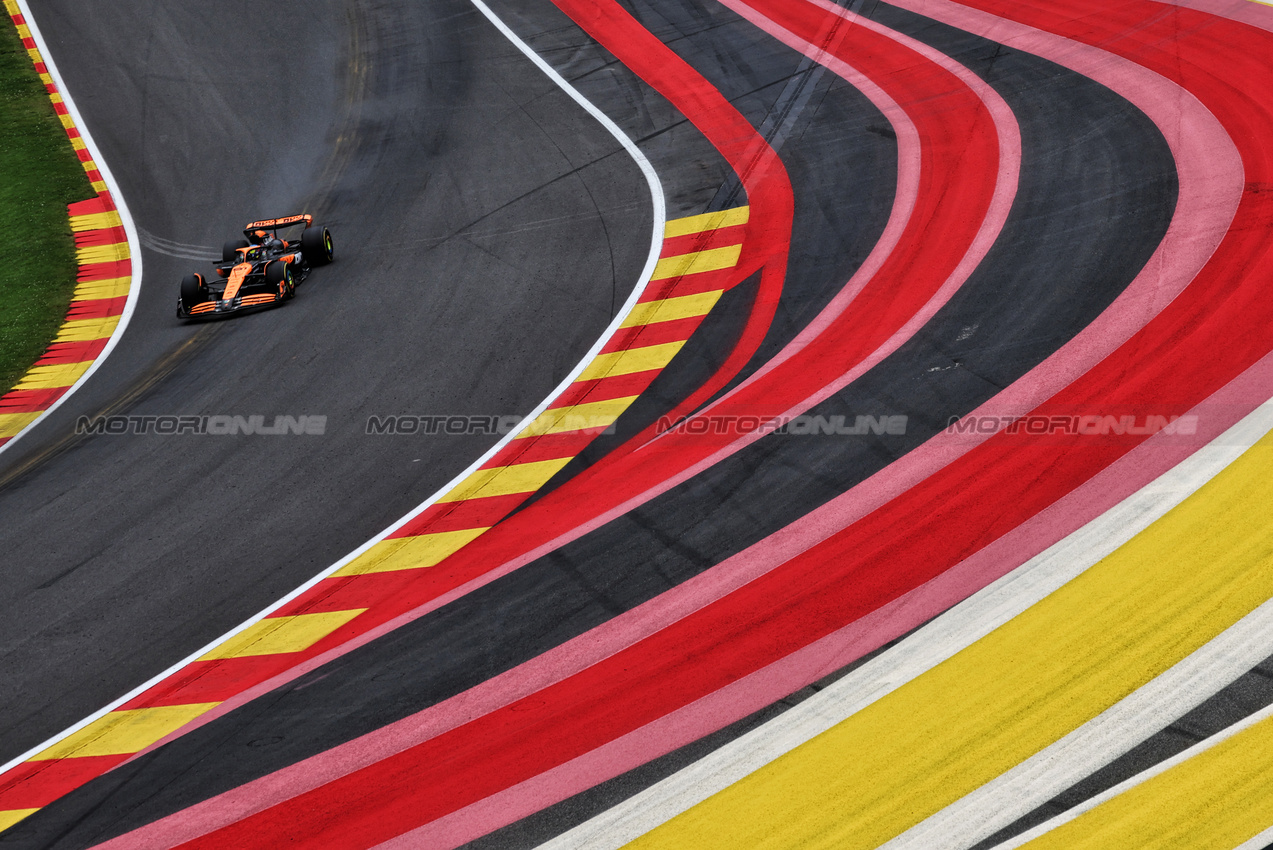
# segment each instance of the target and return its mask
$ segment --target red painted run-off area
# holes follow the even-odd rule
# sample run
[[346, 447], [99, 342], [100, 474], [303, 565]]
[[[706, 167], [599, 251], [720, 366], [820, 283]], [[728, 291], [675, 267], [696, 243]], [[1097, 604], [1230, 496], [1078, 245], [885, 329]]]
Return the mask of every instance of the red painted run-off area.
[[[832, 599], [810, 605], [799, 594], [807, 585], [778, 598], [763, 591], [759, 601], [744, 592], [721, 602], [722, 618], [702, 617], [706, 629], [695, 628], [693, 618], [561, 683], [343, 779], [208, 836], [207, 846], [257, 840], [250, 836], [280, 836], [345, 846], [382, 840], [446, 814], [590, 750], [711, 691], [817, 637], [849, 611]], [[889, 38], [862, 28], [844, 27], [834, 47], [845, 58], [873, 57], [868, 72], [898, 102], [929, 105], [914, 111], [928, 169], [910, 226], [874, 282], [862, 293], [859, 310], [851, 311], [800, 358], [734, 403], [743, 411], [778, 413], [842, 373], [846, 364], [865, 357], [924, 304], [947, 278], [976, 236], [994, 190], [999, 148], [996, 130], [981, 100], [956, 77]], [[655, 87], [677, 84], [666, 79], [667, 63], [645, 51], [629, 55], [620, 51], [635, 23], [624, 14], [582, 15], [579, 4], [562, 4], [589, 31], [644, 77], [654, 63], [662, 70]], [[830, 23], [824, 10], [802, 4], [781, 16], [783, 24], [807, 39], [823, 42]], [[778, 635], [766, 628], [747, 635], [755, 614], [792, 597], [789, 615], [795, 624], [780, 623]], [[701, 441], [680, 438], [666, 457], [677, 465], [690, 463], [716, 448]], [[433, 593], [465, 574], [453, 564], [430, 570]], [[667, 466], [644, 459], [640, 486], [668, 473]], [[747, 610], [753, 612], [745, 628], [719, 626]], [[686, 639], [691, 641], [704, 665], [686, 663]], [[423, 601], [418, 586], [402, 586], [406, 601]], [[831, 364], [820, 361], [831, 351], [837, 355]]]
[[[1017, 527], [1121, 457], [1143, 440], [1034, 442], [1002, 433], [972, 450], [908, 492], [736, 592], [564, 681], [460, 727], [194, 841], [191, 846], [259, 846], [286, 838], [316, 846], [363, 846], [399, 835], [551, 768], [761, 668], [912, 589]], [[1261, 142], [1273, 136], [1273, 112], [1258, 100], [1273, 90], [1270, 35], [1206, 15], [1137, 0], [1114, 7], [1080, 0], [1042, 4], [976, 2], [968, 4], [1119, 54], [1176, 81], [1194, 94], [1229, 128], [1241, 153], [1248, 180], [1233, 227], [1203, 270], [1182, 294], [1114, 353], [1039, 408], [1038, 412], [1145, 408], [1185, 411], [1222, 387], [1273, 348], [1272, 307], [1263, 290], [1273, 271], [1266, 235], [1273, 220], [1273, 156]], [[819, 21], [775, 0], [751, 2], [799, 33]], [[436, 594], [481, 565], [466, 561], [467, 550], [433, 572]], [[525, 548], [530, 536], [500, 541], [509, 553]]]
[[[762, 666], [847, 623], [950, 567], [1048, 506], [1132, 449], [1140, 440], [1031, 442], [1005, 433], [989, 440], [894, 501], [723, 600], [549, 689], [206, 837], [198, 846], [257, 843], [262, 836], [304, 838], [335, 845], [360, 845], [390, 838], [544, 770]], [[1273, 306], [1264, 289], [1273, 272], [1267, 233], [1273, 222], [1273, 155], [1263, 141], [1273, 137], [1273, 111], [1259, 99], [1273, 93], [1273, 38], [1262, 32], [1200, 13], [1137, 0], [1114, 6], [1083, 0], [1029, 4], [980, 1], [969, 4], [1124, 56], [1180, 83], [1199, 98], [1230, 130], [1243, 158], [1247, 181], [1234, 226], [1196, 279], [1180, 296], [1109, 357], [1039, 408], [1038, 412], [1145, 408], [1183, 411], [1202, 401], [1273, 349]], [[770, 15], [782, 17], [785, 4], [754, 1]]]
[[[768, 416], [783, 412], [871, 354], [927, 302], [943, 284], [975, 238], [993, 194], [999, 151], [994, 125], [980, 99], [953, 75], [880, 34], [845, 25], [832, 40], [845, 57], [872, 56], [871, 76], [899, 102], [924, 105], [911, 108], [925, 154], [926, 178], [904, 235], [881, 269], [846, 312], [806, 349], [713, 411], [714, 415]], [[426, 574], [407, 577], [388, 574], [361, 576], [338, 587], [321, 587], [297, 600], [285, 613], [346, 609], [373, 600], [389, 600], [311, 650], [310, 656], [324, 652], [362, 630], [423, 605], [601, 513], [711, 455], [734, 435], [697, 436], [674, 432], [639, 450], [607, 457], [530, 508], [504, 522]], [[724, 127], [716, 123], [726, 113], [704, 92], [705, 81], [622, 11], [605, 2], [563, 2], [563, 8], [593, 35], [695, 120], [713, 142], [725, 148], [744, 131], [733, 118]], [[807, 5], [800, 20], [789, 25], [808, 29], [808, 38], [826, 42], [827, 14]], [[774, 176], [749, 187], [749, 199], [764, 197], [763, 203], [787, 203], [771, 185], [778, 172], [769, 169]], [[747, 167], [746, 147], [735, 144], [732, 156], [737, 168]]]

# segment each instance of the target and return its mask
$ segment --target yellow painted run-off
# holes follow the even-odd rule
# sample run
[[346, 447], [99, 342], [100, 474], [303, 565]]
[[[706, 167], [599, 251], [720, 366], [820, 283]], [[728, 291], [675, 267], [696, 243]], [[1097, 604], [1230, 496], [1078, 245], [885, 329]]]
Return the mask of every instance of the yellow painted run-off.
[[[1163, 518], [1062, 588], [952, 658], [634, 842], [636, 848], [735, 847], [875, 848], [1015, 766], [1100, 714], [1211, 640], [1273, 596], [1273, 527], [1267, 522], [1267, 507], [1273, 500], [1273, 438], [1268, 436]], [[1146, 846], [1116, 841], [1089, 845], [1105, 847]]]

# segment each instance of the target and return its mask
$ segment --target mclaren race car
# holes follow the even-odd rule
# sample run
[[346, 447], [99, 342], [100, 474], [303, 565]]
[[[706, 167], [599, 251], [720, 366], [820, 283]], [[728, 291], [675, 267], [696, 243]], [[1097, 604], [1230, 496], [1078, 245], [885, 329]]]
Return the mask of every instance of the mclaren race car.
[[[211, 318], [268, 307], [292, 299], [297, 285], [304, 281], [313, 268], [331, 262], [333, 257], [333, 241], [327, 228], [313, 225], [312, 215], [306, 214], [253, 222], [245, 226], [244, 239], [228, 241], [223, 245], [221, 262], [215, 265], [216, 276], [207, 278], [200, 274], [187, 275], [181, 282], [177, 316], [182, 319]], [[289, 241], [279, 237], [279, 230], [288, 231], [302, 226], [297, 240]]]

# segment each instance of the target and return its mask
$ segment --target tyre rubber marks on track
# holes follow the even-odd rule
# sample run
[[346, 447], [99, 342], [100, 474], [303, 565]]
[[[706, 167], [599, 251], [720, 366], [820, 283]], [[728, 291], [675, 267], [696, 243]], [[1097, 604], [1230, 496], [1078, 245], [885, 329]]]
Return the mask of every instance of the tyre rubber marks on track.
[[[204, 836], [205, 846], [272, 840], [280, 834], [301, 841], [321, 825], [296, 820], [300, 810], [328, 812], [334, 819], [323, 824], [362, 844], [396, 835], [419, 846], [442, 846], [479, 835], [527, 812], [525, 806], [550, 803], [655, 755], [678, 743], [682, 728], [651, 732], [661, 717], [701, 695], [710, 703], [742, 662], [792, 649], [825, 623], [766, 623], [753, 638], [739, 638], [757, 594], [740, 593], [745, 599], [712, 606], [726, 610], [703, 617], [694, 609], [716, 598], [693, 597], [693, 608], [670, 613], [663, 597], [617, 619], [641, 623], [595, 630], [549, 654], [566, 658], [565, 664], [531, 662], [480, 688], [482, 712], [440, 706], [398, 725], [404, 734], [382, 747], [375, 733], [241, 789], [172, 819], [172, 828], [225, 826]], [[952, 280], [959, 284], [961, 260], [971, 254], [992, 215], [969, 217], [968, 206], [987, 213], [1003, 186], [1010, 202], [1015, 186], [1015, 159], [998, 153], [1016, 131], [1011, 115], [996, 116], [967, 79], [923, 55], [915, 71], [915, 52], [886, 34], [845, 26], [840, 30], [887, 54], [897, 75], [884, 80], [904, 103], [924, 102], [944, 94], [963, 108], [958, 126], [917, 113], [935, 139], [958, 138], [944, 153], [959, 149], [963, 156], [942, 158], [934, 188], [922, 198], [920, 221], [942, 220], [948, 239], [907, 247], [908, 266], [920, 309]], [[623, 52], [628, 21], [611, 12], [609, 31], [593, 20], [594, 36]], [[371, 807], [345, 813], [345, 805], [361, 788], [383, 789]], [[718, 667], [720, 642], [750, 643]], [[724, 566], [697, 584], [728, 583], [734, 575]], [[961, 190], [948, 208], [934, 201], [949, 184]], [[705, 646], [692, 664], [676, 665], [690, 646]], [[968, 123], [975, 125], [976, 157], [968, 153]], [[526, 681], [542, 689], [525, 699], [518, 689]], [[706, 723], [717, 723], [732, 707], [708, 713]], [[780, 604], [784, 591], [769, 596], [761, 608]], [[657, 695], [644, 690], [653, 680], [660, 683]], [[877, 288], [888, 289], [892, 276], [877, 282]], [[665, 628], [643, 630], [654, 619]], [[610, 631], [618, 641], [597, 639]], [[629, 56], [638, 65], [651, 59]], [[837, 49], [853, 53], [848, 42]]]
[[[1237, 555], [1236, 560], [1240, 562], [1244, 554], [1249, 559], [1245, 563], [1233, 563], [1232, 568], [1243, 572], [1243, 581], [1230, 584], [1218, 591], [1223, 600], [1217, 603], [1216, 609], [1211, 609], [1205, 604], [1199, 605], [1190, 615], [1195, 616], [1208, 616], [1205, 612], [1214, 613], [1228, 603], [1236, 605], [1224, 612], [1221, 619], [1241, 613], [1242, 606], [1248, 606], [1262, 598], [1267, 598], [1267, 588], [1263, 590], [1257, 589], [1254, 595], [1247, 593], [1251, 588], [1251, 582], [1260, 582], [1262, 575], [1267, 575], [1267, 566], [1257, 562], [1252, 562], [1249, 558], [1253, 555], [1258, 559], [1261, 550], [1258, 545], [1252, 547], [1249, 540], [1240, 540], [1242, 533], [1257, 534], [1262, 523], [1257, 518], [1247, 523], [1237, 522], [1233, 541], [1237, 550], [1246, 549], [1245, 553], [1231, 551], [1225, 554], [1230, 556]], [[1178, 543], [1174, 548], [1169, 546], [1159, 553], [1160, 557], [1158, 567], [1167, 564], [1171, 574], [1178, 576], [1180, 580], [1158, 586], [1159, 593], [1173, 598], [1155, 602], [1160, 606], [1176, 603], [1193, 592], [1195, 580], [1199, 575], [1210, 570], [1215, 558], [1205, 557], [1200, 561], [1201, 568], [1196, 565], [1192, 574], [1180, 575], [1178, 568], [1179, 563], [1183, 558], [1196, 556], [1200, 547], [1194, 542], [1205, 540], [1207, 535], [1196, 533], [1193, 537], [1183, 543]], [[1142, 629], [1135, 627], [1135, 618], [1117, 622], [1109, 634], [1119, 637], [1104, 639], [1107, 643], [1113, 640], [1124, 640], [1132, 647], [1127, 654], [1139, 653], [1143, 654], [1164, 650], [1157, 632], [1153, 631], [1146, 637]], [[970, 717], [975, 718], [981, 716], [984, 706], [980, 706], [970, 713], [951, 712], [956, 717], [942, 716], [941, 722], [921, 724], [929, 735], [943, 734], [933, 730], [944, 730], [949, 728], [967, 726]], [[1221, 494], [1217, 499], [1216, 492], [1222, 486], [1218, 483], [1212, 488], [1209, 496], [1202, 496], [1202, 507], [1193, 507], [1195, 511], [1217, 510], [1220, 516], [1229, 516], [1225, 509], [1231, 504], [1242, 504], [1241, 500], [1232, 500], [1232, 494]], [[1181, 51], [1189, 61], [1182, 60], [1180, 64], [1184, 67], [1186, 83], [1192, 80], [1196, 85], [1202, 76], [1191, 63], [1196, 61], [1210, 49], [1215, 52], [1215, 47], [1202, 45], [1194, 51]], [[1090, 35], [1074, 35], [1070, 37], [1086, 40], [1097, 40], [1100, 45], [1106, 49], [1117, 49], [1122, 48], [1124, 52], [1131, 52], [1126, 43], [1120, 44], [1116, 33], [1104, 32], [1097, 32]], [[724, 802], [715, 805], [716, 818], [715, 823], [721, 830], [731, 828], [739, 822], [734, 817], [739, 814], [737, 809], [728, 811], [729, 806]], [[984, 754], [984, 762], [978, 762], [975, 758], [961, 763], [966, 767], [973, 765], [976, 770], [985, 770], [985, 764], [994, 764], [997, 759], [1002, 770], [1011, 764], [1011, 758], [1004, 758], [1001, 751], [997, 750], [988, 754]], [[942, 695], [941, 700], [952, 694], [972, 699], [977, 687], [967, 684], [974, 679], [964, 677], [957, 685], [951, 684]], [[1248, 195], [1242, 199], [1247, 208], [1239, 213], [1239, 222], [1243, 221], [1242, 212], [1251, 217], [1245, 220], [1254, 221], [1261, 220], [1260, 212], [1265, 212], [1255, 200]], [[909, 710], [916, 707], [911, 703], [902, 703], [900, 699], [889, 702], [893, 717], [916, 717], [915, 713]], [[786, 766], [794, 763], [801, 757], [793, 753], [790, 757], [784, 757], [774, 764], [775, 772], [782, 771], [790, 778], [800, 773], [800, 770], [791, 770]], [[893, 804], [904, 797], [912, 798], [911, 789], [923, 787], [926, 779], [922, 776], [906, 786], [906, 791], [898, 790], [896, 786], [889, 785], [896, 797]], [[801, 789], [798, 782], [794, 785], [783, 785], [783, 789], [791, 789], [793, 808], [801, 808], [806, 800], [812, 800], [818, 791], [814, 791], [814, 796], [801, 797]], [[1244, 152], [1253, 167], [1266, 167], [1266, 163], [1258, 154], [1253, 156], [1249, 145], [1252, 139], [1243, 137], [1239, 141], [1248, 147]], [[880, 717], [883, 708], [878, 712], [864, 713], [864, 717], [856, 728], [859, 733], [863, 732], [862, 724], [885, 723], [886, 719]], [[1207, 86], [1199, 86], [1193, 90], [1204, 97], [1204, 102], [1208, 100], [1214, 105], [1224, 102], [1217, 99], [1215, 90], [1207, 90]], [[911, 731], [903, 729], [894, 729], [882, 738], [877, 735], [871, 740], [901, 740]], [[758, 797], [750, 797], [753, 804], [771, 806], [770, 815], [775, 815], [773, 807], [777, 801], [771, 797], [766, 797], [762, 791]], [[1235, 32], [1230, 32], [1216, 38], [1216, 47], [1220, 44], [1231, 44], [1244, 40]], [[1176, 31], [1195, 32], [1206, 29], [1195, 22], [1182, 22], [1176, 23]], [[1139, 477], [1146, 468], [1152, 468], [1157, 461], [1145, 463], [1143, 457], [1139, 465], [1133, 464], [1130, 469], [1134, 477]], [[763, 827], [770, 834], [784, 833], [782, 826], [776, 824], [777, 819], [771, 816]], [[1077, 18], [1088, 22], [1101, 20], [1102, 16], [1100, 10], [1090, 9]], [[924, 753], [922, 747], [918, 746], [906, 754], [906, 761], [931, 757]], [[1077, 19], [1073, 8], [1065, 7], [1058, 12], [1067, 24]], [[1139, 668], [1127, 677], [1122, 683], [1122, 687], [1138, 684], [1136, 675], [1143, 675], [1144, 669]], [[1169, 363], [1176, 357], [1189, 356], [1187, 346], [1181, 345], [1185, 352], [1173, 352], [1167, 349], [1164, 355]], [[1154, 545], [1147, 540], [1137, 542], [1128, 547], [1128, 551], [1136, 551], [1135, 547], [1139, 547], [1142, 554]], [[1235, 120], [1235, 113], [1232, 109], [1216, 108], [1215, 110], [1223, 121], [1226, 117], [1231, 121]], [[1020, 15], [1016, 10], [1020, 9], [1020, 5], [1010, 8], [1001, 5], [999, 14], [1016, 17]], [[1132, 358], [1127, 364], [1121, 367], [1125, 375], [1130, 376], [1135, 375], [1135, 371], [1132, 367], [1138, 363]], [[1073, 708], [1073, 704], [1062, 700], [1061, 703], [1049, 707], [1049, 710], [1061, 711]], [[1175, 387], [1176, 398], [1189, 395], [1189, 382], [1185, 381], [1185, 386]], [[1235, 525], [1227, 518], [1224, 522], [1218, 520], [1206, 528], [1227, 528]], [[1110, 682], [1100, 681], [1100, 677], [1096, 677], [1088, 682], [1093, 688], [1108, 687]], [[1195, 369], [1191, 374], [1190, 369], [1182, 365], [1177, 375], [1184, 376], [1193, 375], [1194, 381], [1198, 380]], [[1073, 688], [1073, 683], [1060, 679], [1053, 679], [1048, 682], [1048, 689], [1056, 688], [1056, 683], [1062, 683]], [[675, 836], [681, 840], [686, 840], [689, 835], [685, 832], [676, 833], [670, 830], [664, 837]], [[1196, 636], [1188, 633], [1182, 638], [1177, 634], [1183, 646], [1195, 640]], [[681, 824], [687, 829], [692, 829], [692, 821], [700, 815], [692, 815]], [[1230, 350], [1236, 348], [1232, 343], [1219, 346], [1213, 346], [1211, 350]], [[1089, 650], [1086, 647], [1070, 654], [1081, 664], [1079, 657]], [[1265, 55], [1268, 51], [1257, 49], [1253, 45], [1248, 55]], [[1267, 111], [1267, 107], [1263, 110], [1253, 110], [1241, 113], [1244, 121], [1246, 116], [1253, 113], [1258, 115]], [[906, 688], [912, 693], [925, 686], [918, 682]], [[751, 789], [754, 793], [762, 782], [758, 779], [751, 783]], [[1120, 845], [1119, 841], [1115, 840], [1094, 846], [1111, 846]], [[1263, 340], [1257, 351], [1267, 350], [1268, 346], [1267, 340]], [[1058, 626], [1062, 634], [1071, 627], [1069, 623]], [[1255, 777], [1264, 766], [1260, 765], [1248, 775]], [[800, 812], [787, 815], [794, 820], [804, 816]], [[1150, 14], [1151, 4], [1142, 4], [1146, 15]], [[933, 790], [930, 786], [929, 790], [934, 794], [950, 792], [944, 789]], [[1108, 703], [1108, 693], [1105, 700], [1097, 700], [1096, 707]], [[886, 765], [885, 770], [900, 771], [908, 768], [894, 768]], [[1246, 598], [1242, 600], [1234, 600], [1239, 593], [1246, 594]], [[1116, 666], [1124, 664], [1125, 660], [1120, 657], [1116, 659]], [[1172, 77], [1170, 68], [1164, 68], [1161, 72]], [[736, 803], [743, 792], [737, 792], [733, 798]], [[1183, 795], [1178, 795], [1173, 799], [1182, 800], [1187, 796], [1187, 792]], [[931, 805], [931, 798], [920, 802], [924, 805]], [[850, 759], [851, 763], [867, 766], [867, 762], [854, 762]], [[1256, 285], [1248, 278], [1247, 288]], [[1006, 742], [1010, 747], [1015, 745], [1015, 739]], [[1165, 652], [1176, 652], [1180, 647], [1174, 647]], [[1151, 578], [1155, 578], [1160, 574], [1156, 571], [1151, 573]], [[1262, 259], [1257, 253], [1253, 261], [1258, 262]], [[1186, 296], [1192, 295], [1198, 299], [1197, 293], [1186, 292]], [[854, 796], [855, 806], [862, 797]], [[1192, 386], [1195, 391], [1206, 384]], [[1160, 326], [1164, 320], [1160, 318], [1155, 320]], [[868, 791], [873, 795], [875, 786], [873, 785]], [[1128, 27], [1130, 31], [1140, 31], [1135, 27]], [[880, 805], [890, 805], [889, 801], [882, 801]], [[851, 725], [856, 721], [856, 717], [847, 722]], [[1147, 38], [1153, 34], [1142, 33], [1143, 37]], [[1165, 654], [1155, 659], [1160, 663]], [[1236, 232], [1240, 232], [1244, 229], [1240, 224]], [[1104, 486], [1109, 487], [1111, 482], [1107, 479]], [[754, 822], [752, 828], [762, 828]], [[834, 554], [829, 552], [827, 557], [834, 558]], [[1046, 689], [1041, 689], [1036, 693], [1045, 693]], [[968, 746], [975, 746], [979, 743], [975, 741]], [[1241, 237], [1232, 240], [1241, 243]], [[1205, 288], [1205, 283], [1199, 283], [1199, 287]], [[1196, 358], [1192, 358], [1187, 362], [1196, 362]], [[932, 678], [938, 678], [943, 674], [939, 673]], [[1170, 796], [1164, 795], [1163, 800], [1168, 800]], [[1014, 698], [1019, 699], [1021, 695], [1017, 693]], [[730, 795], [722, 795], [722, 801]], [[841, 751], [840, 756], [845, 758], [845, 753]], [[1247, 33], [1244, 37], [1253, 39]], [[1169, 25], [1164, 25], [1164, 29], [1169, 29]], [[1239, 475], [1235, 469], [1233, 476]], [[1212, 622], [1208, 629], [1216, 625]], [[1234, 246], [1230, 244], [1229, 249], [1233, 250]], [[846, 778], [844, 781], [857, 781]], [[1185, 212], [1193, 212], [1196, 210], [1185, 210]], [[1177, 260], [1177, 264], [1181, 264], [1182, 260]], [[1202, 553], [1206, 556], [1214, 553]], [[1063, 604], [1059, 601], [1051, 604]], [[1119, 25], [1126, 25], [1121, 20]], [[977, 5], [994, 5], [982, 3]], [[1146, 585], [1152, 583], [1147, 579]], [[1185, 197], [1182, 193], [1182, 204]], [[1257, 472], [1256, 479], [1261, 476]], [[1028, 480], [1035, 481], [1032, 476]], [[1003, 737], [1011, 738], [1011, 734]], [[885, 775], [877, 773], [877, 777]], [[708, 805], [704, 811], [712, 807]], [[700, 817], [699, 825], [703, 825]], [[1005, 743], [1001, 737], [1000, 743]], [[843, 743], [844, 737], [839, 738]], [[1240, 280], [1241, 275], [1235, 277]], [[1267, 452], [1267, 448], [1260, 450]], [[925, 709], [932, 709], [931, 705]], [[955, 503], [958, 508], [959, 501]], [[1169, 39], [1164, 37], [1164, 42]], [[1267, 92], [1267, 88], [1261, 90]], [[1019, 474], [1026, 476], [1024, 472]], [[1113, 489], [1118, 490], [1117, 485]], [[1212, 500], [1208, 504], [1207, 499]], [[837, 808], [834, 804], [831, 808]], [[805, 812], [811, 811], [805, 808]], [[1021, 660], [1019, 655], [1017, 661]]]
[[79, 267], [78, 282], [69, 311], [52, 344], [12, 390], [0, 398], [0, 447], [12, 439], [33, 423], [90, 369], [111, 338], [125, 307], [131, 283], [132, 271], [127, 237], [107, 187], [56, 86], [16, 1], [5, 0], [5, 6], [41, 79], [71, 143], [98, 197], [69, 205], [70, 224], [75, 237]]
[[[200, 718], [229, 698], [335, 643], [346, 639], [384, 620], [360, 616], [377, 602], [393, 598], [400, 584], [469, 543], [526, 500], [621, 415], [676, 354], [727, 288], [739, 282], [737, 266], [750, 209], [745, 206], [667, 222], [662, 253], [649, 286], [620, 328], [574, 382], [551, 406], [533, 420], [500, 452], [391, 537], [385, 539], [289, 605], [228, 640], [176, 674], [20, 765], [0, 782], [0, 830], [12, 824]], [[73, 225], [80, 229], [114, 223], [113, 227], [86, 230], [80, 240], [82, 297], [95, 299], [75, 302], [60, 345], [75, 346], [75, 333], [91, 339], [111, 334], [119, 289], [128, 287], [127, 250], [117, 216], [94, 199], [74, 210]], [[33, 381], [58, 382], [64, 380], [53, 366]], [[384, 573], [396, 574], [388, 584], [381, 579]]]

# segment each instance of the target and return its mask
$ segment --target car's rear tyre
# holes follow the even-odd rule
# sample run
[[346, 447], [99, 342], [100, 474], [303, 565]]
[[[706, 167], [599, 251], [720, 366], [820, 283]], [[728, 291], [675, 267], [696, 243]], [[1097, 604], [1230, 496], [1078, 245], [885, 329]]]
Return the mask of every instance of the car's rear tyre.
[[228, 262], [238, 259], [238, 249], [249, 247], [249, 243], [245, 239], [227, 241], [223, 243], [222, 256], [222, 262]]
[[295, 281], [294, 274], [291, 264], [275, 261], [267, 265], [265, 274], [267, 283], [273, 286], [281, 300], [290, 300], [295, 295]]
[[311, 226], [302, 231], [301, 242], [302, 255], [306, 263], [313, 268], [332, 262], [334, 245], [330, 233], [326, 227]]
[[180, 289], [180, 296], [182, 305], [185, 311], [189, 312], [193, 307], [207, 300], [208, 295], [205, 282], [202, 276], [198, 274], [184, 276], [181, 282]]

